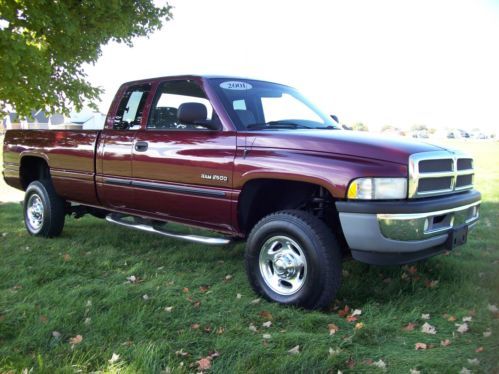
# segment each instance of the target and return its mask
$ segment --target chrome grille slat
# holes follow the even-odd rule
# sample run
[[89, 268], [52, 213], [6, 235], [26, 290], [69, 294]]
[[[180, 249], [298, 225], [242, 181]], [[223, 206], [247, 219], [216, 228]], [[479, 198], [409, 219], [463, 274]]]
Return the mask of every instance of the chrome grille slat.
[[462, 191], [473, 188], [474, 171], [472, 158], [458, 152], [442, 151], [426, 152], [414, 154], [409, 157], [409, 198], [419, 198], [453, 193]]

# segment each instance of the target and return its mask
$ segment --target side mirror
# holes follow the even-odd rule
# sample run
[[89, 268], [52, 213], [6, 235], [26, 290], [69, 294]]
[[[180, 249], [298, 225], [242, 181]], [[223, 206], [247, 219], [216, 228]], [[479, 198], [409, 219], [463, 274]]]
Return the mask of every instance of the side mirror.
[[201, 126], [211, 130], [219, 130], [219, 125], [213, 121], [207, 120], [207, 109], [204, 104], [192, 102], [187, 102], [189, 103], [184, 103], [179, 106], [177, 114], [177, 118], [179, 123], [183, 124]]

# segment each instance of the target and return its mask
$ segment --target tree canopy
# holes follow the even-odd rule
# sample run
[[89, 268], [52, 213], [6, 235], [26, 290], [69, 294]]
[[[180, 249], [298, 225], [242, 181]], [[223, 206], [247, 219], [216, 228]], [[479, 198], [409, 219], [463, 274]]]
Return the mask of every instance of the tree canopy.
[[0, 0], [0, 113], [4, 112], [8, 106], [12, 106], [19, 114], [26, 115], [33, 109], [43, 109], [49, 112], [59, 111], [68, 112], [71, 106], [78, 110], [85, 105], [92, 105], [102, 91], [89, 83], [82, 67], [84, 63], [95, 63], [101, 54], [101, 47], [111, 41], [132, 45], [132, 38], [140, 36], [146, 36], [161, 27], [163, 23], [171, 19], [171, 8], [167, 3], [163, 6], [156, 6], [153, 0]]
[[353, 124], [352, 129], [356, 131], [369, 131], [369, 130], [368, 126], [361, 122], [358, 122]]

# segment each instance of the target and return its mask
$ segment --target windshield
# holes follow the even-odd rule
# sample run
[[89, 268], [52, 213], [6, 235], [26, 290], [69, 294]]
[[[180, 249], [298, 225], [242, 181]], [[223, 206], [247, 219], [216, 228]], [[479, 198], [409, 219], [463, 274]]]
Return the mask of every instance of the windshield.
[[252, 80], [238, 80], [211, 78], [210, 82], [222, 101], [225, 108], [232, 119], [238, 130], [250, 130], [295, 129], [339, 129], [340, 125], [330, 117], [322, 113], [296, 90], [287, 86], [268, 82]]

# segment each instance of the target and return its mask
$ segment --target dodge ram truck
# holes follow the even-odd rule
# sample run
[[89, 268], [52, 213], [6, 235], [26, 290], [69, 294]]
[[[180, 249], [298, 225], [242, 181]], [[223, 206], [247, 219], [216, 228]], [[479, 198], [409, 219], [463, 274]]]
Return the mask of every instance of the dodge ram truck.
[[[412, 263], [449, 250], [466, 242], [469, 230], [478, 222], [481, 194], [473, 188], [473, 159], [463, 154], [426, 143], [343, 130], [333, 118], [323, 113], [296, 90], [288, 86], [259, 80], [213, 76], [173, 76], [129, 82], [120, 87], [110, 107], [103, 130], [8, 130], [4, 140], [3, 176], [7, 184], [25, 191], [24, 220], [29, 235], [54, 238], [62, 233], [66, 215], [92, 214], [115, 224], [175, 238], [193, 241], [206, 245], [222, 245], [238, 239], [246, 240], [245, 265], [249, 281], [254, 291], [268, 300], [310, 309], [325, 308], [332, 301], [340, 286], [342, 260], [348, 258], [375, 265]], [[207, 229], [204, 235], [178, 230], [179, 224]]]

